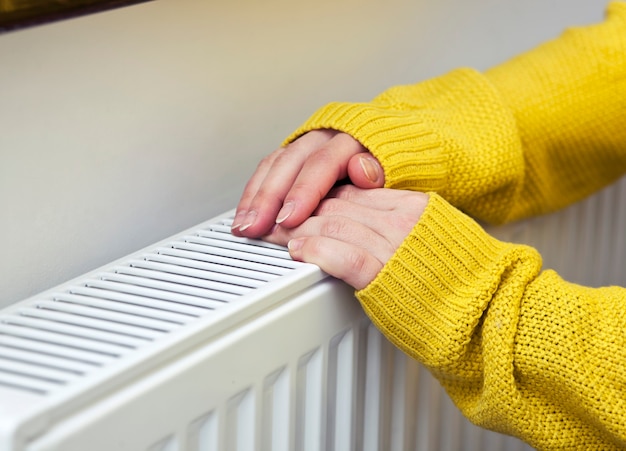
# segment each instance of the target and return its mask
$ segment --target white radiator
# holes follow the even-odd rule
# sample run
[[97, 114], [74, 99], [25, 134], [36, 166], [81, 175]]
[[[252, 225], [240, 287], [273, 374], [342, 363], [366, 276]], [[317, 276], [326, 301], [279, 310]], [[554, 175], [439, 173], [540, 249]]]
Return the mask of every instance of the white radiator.
[[[322, 273], [317, 267], [292, 261], [283, 248], [230, 235], [230, 212], [179, 235], [39, 295], [0, 311], [0, 451], [144, 451], [363, 450], [458, 450], [511, 451], [529, 448], [515, 439], [479, 429], [463, 419], [436, 381], [423, 368], [389, 344], [365, 317], [350, 288]], [[623, 281], [626, 216], [606, 206], [606, 219], [587, 220], [589, 206], [626, 200], [626, 179], [608, 192], [554, 218], [559, 227], [530, 222], [500, 229], [500, 238], [516, 239], [534, 229], [550, 245], [564, 244], [563, 222], [571, 223], [573, 238], [580, 240], [582, 227], [614, 231], [612, 245], [598, 244], [607, 255], [611, 274]], [[608, 235], [593, 234], [598, 241], [609, 240]]]

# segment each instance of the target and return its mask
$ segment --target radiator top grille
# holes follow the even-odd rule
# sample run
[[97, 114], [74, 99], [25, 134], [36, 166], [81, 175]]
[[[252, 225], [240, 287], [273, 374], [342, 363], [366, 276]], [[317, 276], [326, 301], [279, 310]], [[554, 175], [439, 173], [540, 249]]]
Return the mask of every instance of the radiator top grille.
[[0, 387], [42, 396], [53, 394], [155, 342], [189, 324], [216, 313], [269, 283], [291, 273], [304, 265], [292, 260], [285, 248], [260, 241], [236, 237], [229, 232], [233, 216], [227, 216], [151, 249], [134, 255], [122, 262], [30, 299], [0, 313]]

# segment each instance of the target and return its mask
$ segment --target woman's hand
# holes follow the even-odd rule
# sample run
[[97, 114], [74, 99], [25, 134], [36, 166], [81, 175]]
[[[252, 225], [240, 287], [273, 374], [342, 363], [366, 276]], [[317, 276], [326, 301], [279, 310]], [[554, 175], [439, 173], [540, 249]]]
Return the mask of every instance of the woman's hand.
[[275, 151], [262, 160], [247, 184], [237, 208], [232, 228], [233, 235], [250, 237], [259, 237], [269, 232], [277, 222], [286, 228], [291, 228], [299, 225], [312, 214], [320, 202], [337, 182], [347, 178], [356, 186], [363, 188], [381, 188], [384, 184], [384, 173], [378, 161], [358, 141], [347, 134], [332, 130], [314, 130], [304, 135], [287, 146]]
[[300, 226], [289, 229], [278, 225], [263, 239], [277, 244], [288, 245], [291, 256], [296, 260], [313, 263], [329, 274], [343, 280], [358, 290], [366, 287], [376, 276], [406, 238], [420, 218], [428, 202], [428, 195], [418, 192], [387, 189], [360, 189], [350, 185], [346, 185], [335, 189], [320, 203], [313, 216], [303, 222]]

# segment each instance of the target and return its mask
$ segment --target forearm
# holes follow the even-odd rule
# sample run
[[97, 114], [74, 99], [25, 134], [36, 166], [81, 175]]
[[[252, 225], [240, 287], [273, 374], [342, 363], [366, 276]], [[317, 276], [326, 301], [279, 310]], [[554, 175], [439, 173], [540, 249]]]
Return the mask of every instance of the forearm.
[[385, 335], [400, 348], [427, 366], [446, 388], [455, 402], [468, 418], [484, 427], [515, 435], [542, 449], [619, 449], [626, 446], [626, 363], [626, 318], [623, 307], [626, 303], [626, 290], [619, 288], [590, 289], [567, 283], [551, 271], [541, 272], [541, 258], [533, 248], [498, 241], [486, 234], [480, 226], [436, 195], [431, 195], [431, 199], [417, 226], [372, 283], [357, 294], [366, 311]]

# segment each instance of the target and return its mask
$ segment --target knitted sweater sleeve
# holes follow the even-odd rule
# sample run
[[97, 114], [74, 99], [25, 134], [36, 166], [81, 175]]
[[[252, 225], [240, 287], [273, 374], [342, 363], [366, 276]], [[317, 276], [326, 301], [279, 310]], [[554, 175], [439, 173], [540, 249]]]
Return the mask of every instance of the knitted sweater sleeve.
[[484, 73], [469, 69], [458, 69], [442, 76], [413, 85], [392, 87], [369, 103], [332, 103], [320, 109], [287, 140], [292, 140], [311, 129], [328, 128], [343, 131], [355, 137], [378, 158], [384, 168], [387, 187], [437, 192], [458, 208], [476, 218], [495, 223], [501, 223], [558, 209], [582, 198], [612, 182], [626, 172], [626, 11], [626, 2], [614, 2], [609, 5], [606, 20], [600, 24], [568, 29], [561, 36]]
[[541, 258], [535, 250], [526, 246], [501, 242], [490, 236], [472, 219], [453, 207], [437, 194], [431, 194], [428, 205], [418, 224], [370, 285], [357, 292], [357, 297], [378, 328], [399, 348], [425, 365], [439, 380], [467, 418], [484, 427], [519, 437], [536, 448], [548, 450], [596, 449], [600, 450], [626, 449], [626, 289], [618, 287], [588, 288], [565, 282], [553, 271], [541, 271]]

